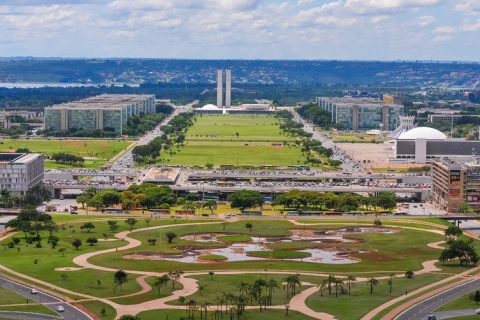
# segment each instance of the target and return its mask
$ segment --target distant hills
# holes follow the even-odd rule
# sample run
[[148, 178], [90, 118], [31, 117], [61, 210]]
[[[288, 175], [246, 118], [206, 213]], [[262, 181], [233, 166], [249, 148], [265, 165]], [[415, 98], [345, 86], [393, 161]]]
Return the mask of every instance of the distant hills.
[[22, 57], [0, 57], [0, 82], [27, 83], [74, 83], [93, 84], [126, 83], [163, 83], [212, 84], [216, 82], [216, 70], [222, 68], [232, 69], [232, 82], [237, 84], [326, 85], [343, 84], [367, 86], [402, 87], [419, 87], [436, 86], [449, 87], [456, 86], [470, 88], [480, 79], [480, 64], [474, 63], [408, 61], [397, 61], [383, 62], [379, 61], [301, 60], [190, 60], [168, 59], [76, 59]]

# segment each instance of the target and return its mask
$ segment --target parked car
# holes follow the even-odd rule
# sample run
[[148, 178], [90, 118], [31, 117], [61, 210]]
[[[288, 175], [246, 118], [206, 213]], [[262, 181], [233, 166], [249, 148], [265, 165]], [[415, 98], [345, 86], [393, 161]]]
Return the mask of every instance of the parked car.
[[78, 212], [76, 211], [71, 211], [70, 214], [78, 214]]
[[202, 215], [202, 216], [207, 217], [210, 215], [205, 213], [203, 214]]

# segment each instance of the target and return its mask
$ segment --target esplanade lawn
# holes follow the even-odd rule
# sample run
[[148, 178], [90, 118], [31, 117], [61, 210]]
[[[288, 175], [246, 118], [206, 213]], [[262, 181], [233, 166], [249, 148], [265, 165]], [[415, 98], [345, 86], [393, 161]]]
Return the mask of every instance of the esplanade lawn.
[[262, 115], [198, 115], [194, 124], [188, 131], [186, 135], [185, 147], [172, 150], [177, 154], [166, 152], [161, 153], [161, 158], [165, 159], [164, 164], [177, 165], [204, 166], [207, 162], [216, 165], [251, 165], [255, 166], [272, 165], [282, 166], [304, 164], [305, 159], [301, 154], [300, 148], [295, 145], [295, 140], [283, 134], [279, 126], [279, 120], [272, 116]]

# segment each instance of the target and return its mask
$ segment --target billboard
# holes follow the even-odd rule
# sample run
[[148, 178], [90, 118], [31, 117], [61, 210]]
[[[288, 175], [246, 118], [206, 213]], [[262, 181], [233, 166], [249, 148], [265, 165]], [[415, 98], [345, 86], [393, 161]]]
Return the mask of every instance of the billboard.
[[459, 199], [460, 197], [460, 170], [451, 170], [450, 173], [450, 199]]

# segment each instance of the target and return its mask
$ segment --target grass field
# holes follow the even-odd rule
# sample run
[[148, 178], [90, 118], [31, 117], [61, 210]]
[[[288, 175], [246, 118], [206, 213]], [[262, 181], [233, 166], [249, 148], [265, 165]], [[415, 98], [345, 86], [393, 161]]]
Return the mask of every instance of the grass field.
[[[235, 115], [205, 115], [197, 118], [197, 122], [187, 132], [185, 147], [178, 149], [175, 155], [171, 156], [167, 153], [163, 153], [162, 157], [166, 159], [165, 163], [195, 166], [204, 166], [207, 162], [216, 165], [222, 165], [249, 166], [278, 165], [282, 166], [303, 164], [305, 160], [301, 155], [300, 148], [296, 147], [293, 139], [281, 134], [279, 127], [278, 120], [271, 116]], [[287, 142], [293, 146], [283, 146], [283, 142]], [[272, 146], [272, 143], [282, 144], [282, 146]], [[235, 133], [239, 133], [238, 139]]]
[[0, 307], [0, 311], [14, 311], [23, 312], [36, 313], [50, 315], [54, 316], [58, 316], [59, 315], [50, 309], [42, 305], [36, 304], [32, 305], [17, 306], [5, 307]]
[[[289, 311], [288, 317], [286, 314], [285, 310], [280, 310], [268, 309], [259, 314], [259, 309], [254, 309], [252, 310], [247, 310], [244, 314], [240, 319], [251, 319], [274, 320], [278, 320], [282, 319], [289, 320], [306, 320], [315, 319], [301, 313], [293, 311]], [[177, 320], [183, 318], [187, 319], [187, 314], [186, 310], [180, 310], [156, 310], [144, 311], [137, 315], [141, 320]], [[200, 319], [200, 312], [196, 311], [195, 319]], [[224, 319], [230, 319], [229, 315], [225, 315], [223, 312]], [[207, 316], [210, 317], [211, 313], [210, 311]], [[235, 314], [235, 319], [237, 319]]]
[[325, 312], [333, 315], [338, 319], [359, 319], [371, 310], [390, 300], [403, 295], [408, 292], [418, 289], [434, 282], [439, 281], [447, 277], [447, 275], [433, 274], [427, 274], [423, 275], [415, 276], [411, 280], [403, 277], [393, 279], [392, 294], [389, 293], [389, 286], [386, 280], [379, 280], [379, 285], [375, 286], [373, 290], [373, 294], [370, 294], [370, 287], [365, 281], [356, 283], [355, 287], [351, 288], [351, 295], [339, 295], [335, 297], [334, 290], [330, 296], [328, 292], [322, 296], [319, 293], [309, 296], [306, 301], [306, 305], [317, 312]]
[[[22, 296], [13, 292], [0, 287], [0, 305], [17, 304], [21, 304], [26, 303], [26, 297]], [[33, 301], [30, 302], [34, 303]]]
[[476, 290], [475, 290], [445, 304], [436, 310], [437, 311], [459, 310], [464, 309], [475, 309], [480, 308], [480, 305], [473, 300], [474, 295]]
[[[82, 305], [93, 312], [97, 315], [99, 319], [106, 320], [114, 320], [116, 316], [116, 310], [112, 307], [109, 305], [99, 301], [85, 301], [87, 302], [82, 302], [81, 305]], [[103, 316], [101, 314], [102, 309], [105, 309], [107, 315]]]
[[[86, 158], [93, 158], [91, 159], [86, 159], [84, 165], [85, 168], [99, 168], [108, 160], [129, 146], [132, 142], [115, 141], [107, 140], [2, 140], [0, 143], [0, 152], [13, 152], [19, 148], [27, 148], [32, 152], [44, 153], [45, 155], [50, 156], [54, 153], [63, 152], [72, 154]], [[54, 168], [63, 167], [70, 168], [73, 166], [57, 164], [55, 162], [45, 161], [45, 168]]]

